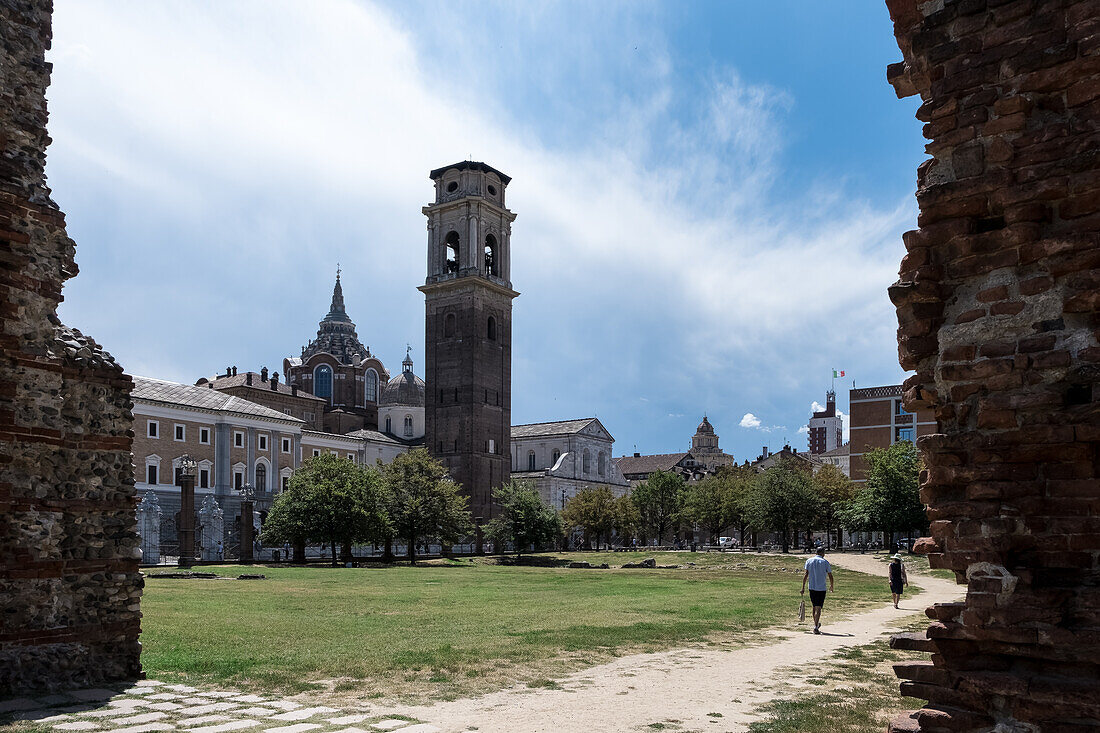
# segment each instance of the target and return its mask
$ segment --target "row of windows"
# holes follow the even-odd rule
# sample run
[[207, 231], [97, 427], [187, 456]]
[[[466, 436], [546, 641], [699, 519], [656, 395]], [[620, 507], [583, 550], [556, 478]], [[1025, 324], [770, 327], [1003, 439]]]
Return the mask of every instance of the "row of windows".
[[[602, 476], [606, 475], [607, 469], [607, 454], [601, 450], [597, 457], [597, 469], [598, 475]], [[586, 474], [591, 473], [591, 455], [587, 448], [582, 451], [582, 472]], [[528, 470], [533, 471], [537, 470], [536, 454], [534, 450], [529, 450], [528, 455]], [[553, 467], [557, 462], [561, 454], [559, 450], [555, 449], [552, 454], [550, 467]]]
[[[332, 403], [333, 395], [333, 375], [332, 366], [325, 364], [321, 364], [315, 368], [313, 376], [314, 381], [313, 390], [313, 395], [325, 399]], [[364, 375], [364, 399], [365, 403], [377, 402], [378, 398], [379, 377], [375, 369], [368, 369]]]
[[[449, 338], [460, 337], [457, 327], [457, 320], [454, 313], [447, 313], [444, 318], [444, 325], [443, 334], [444, 338]], [[489, 316], [486, 323], [486, 339], [493, 341], [497, 340], [497, 324], [494, 316]]]
[[[404, 420], [404, 425], [403, 436], [412, 438], [414, 434], [413, 419], [411, 415], [405, 415]], [[391, 417], [386, 415], [385, 422], [385, 432], [393, 435]]]
[[[255, 480], [254, 487], [257, 492], [267, 492], [267, 467], [265, 463], [260, 462], [255, 465]], [[212, 471], [209, 467], [200, 466], [196, 479], [196, 487], [203, 489], [211, 488], [212, 483]], [[159, 461], [149, 461], [146, 466], [146, 484], [158, 485], [160, 477], [160, 466]], [[236, 490], [241, 490], [245, 481], [245, 472], [235, 467], [233, 475], [233, 485]], [[173, 485], [180, 486], [182, 482], [182, 470], [176, 467]], [[288, 486], [289, 476], [283, 474], [281, 486], [284, 491]], [[356, 453], [348, 452], [346, 456], [347, 460], [358, 462]], [[314, 448], [312, 452], [313, 457], [320, 457], [322, 450]], [[333, 449], [330, 453], [335, 456], [340, 454]]]
[[[445, 273], [450, 274], [456, 274], [459, 269], [461, 246], [461, 238], [457, 231], [451, 230], [444, 238], [446, 250]], [[486, 235], [483, 246], [483, 253], [484, 273], [493, 276], [499, 276], [499, 265], [497, 255], [497, 240], [492, 233]]]
[[[174, 427], [174, 441], [186, 442], [186, 425], [176, 423]], [[159, 437], [159, 421], [149, 420], [147, 424], [147, 437], [155, 439]], [[244, 431], [233, 431], [233, 446], [239, 448], [244, 448], [246, 444], [246, 435]], [[209, 428], [201, 427], [199, 431], [199, 444], [211, 445], [211, 433]], [[257, 437], [257, 449], [261, 451], [267, 451], [269, 436], [265, 433], [259, 433]], [[292, 449], [292, 442], [290, 438], [281, 438], [281, 452], [290, 453]]]

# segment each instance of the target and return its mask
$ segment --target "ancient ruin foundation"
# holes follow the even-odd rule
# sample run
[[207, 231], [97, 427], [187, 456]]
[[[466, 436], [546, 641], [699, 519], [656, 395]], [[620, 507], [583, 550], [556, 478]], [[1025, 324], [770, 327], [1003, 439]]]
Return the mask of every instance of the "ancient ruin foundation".
[[43, 56], [51, 40], [51, 3], [31, 0], [0, 0], [0, 216], [2, 339], [0, 391], [0, 697], [22, 691], [87, 685], [139, 676], [139, 604], [141, 585], [131, 458], [130, 379], [93, 340], [61, 324], [56, 315], [63, 282], [76, 274], [74, 243], [66, 235], [63, 215], [51, 200], [44, 173], [47, 117], [45, 93], [51, 71]]
[[917, 374], [906, 382], [906, 409], [934, 408], [940, 431], [918, 441], [928, 469], [922, 475], [922, 499], [928, 504], [932, 538], [922, 542], [934, 567], [949, 568], [969, 587], [964, 603], [933, 606], [928, 633], [895, 638], [895, 646], [932, 652], [931, 661], [896, 665], [904, 694], [928, 701], [926, 708], [894, 722], [892, 731], [1085, 731], [1100, 725], [1100, 377], [1100, 3], [1094, 0], [887, 0], [904, 60], [887, 73], [899, 96], [921, 95], [919, 112], [931, 157], [918, 168], [919, 230], [905, 234], [906, 255], [890, 295], [897, 306], [901, 365]]

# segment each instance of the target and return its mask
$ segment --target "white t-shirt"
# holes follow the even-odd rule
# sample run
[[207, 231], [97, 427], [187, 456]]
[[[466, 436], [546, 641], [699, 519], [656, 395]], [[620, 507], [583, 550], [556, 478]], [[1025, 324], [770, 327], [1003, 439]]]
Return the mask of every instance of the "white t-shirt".
[[831, 564], [824, 558], [816, 555], [806, 561], [805, 568], [808, 573], [808, 586], [810, 590], [817, 591], [826, 591], [827, 587], [826, 582], [827, 576], [831, 571]]

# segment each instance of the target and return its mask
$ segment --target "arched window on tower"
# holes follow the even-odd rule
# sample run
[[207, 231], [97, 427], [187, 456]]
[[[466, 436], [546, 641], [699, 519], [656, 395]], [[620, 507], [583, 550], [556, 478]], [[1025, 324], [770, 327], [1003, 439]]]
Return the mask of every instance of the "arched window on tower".
[[385, 432], [392, 435], [391, 417], [387, 415], [385, 419]]
[[536, 471], [536, 455], [534, 451], [530, 450], [528, 454], [528, 471]]
[[598, 474], [602, 476], [606, 475], [607, 463], [607, 454], [601, 451], [598, 455]]
[[365, 393], [365, 402], [370, 403], [377, 402], [379, 379], [377, 372], [373, 369], [368, 369], [364, 375]]
[[485, 239], [484, 248], [484, 258], [486, 275], [499, 276], [499, 269], [496, 256], [496, 239], [492, 234], [488, 234]]
[[261, 463], [257, 463], [255, 470], [255, 490], [258, 492], [267, 492], [267, 483], [266, 478], [267, 470], [265, 464]]
[[584, 474], [589, 474], [591, 471], [591, 459], [590, 454], [587, 448], [584, 448], [582, 455], [582, 470]]
[[494, 316], [489, 316], [487, 323], [487, 339], [496, 341], [497, 335], [496, 322]]
[[404, 436], [408, 438], [413, 437], [413, 420], [412, 416], [407, 414], [404, 418]]
[[551, 466], [552, 467], [557, 464], [557, 462], [561, 455], [560, 450], [554, 449], [552, 453], [552, 457]]
[[322, 364], [315, 369], [314, 376], [314, 395], [326, 399], [331, 403], [332, 399], [332, 370], [330, 366], [326, 364]]
[[456, 333], [456, 317], [454, 313], [449, 313], [445, 315], [444, 324], [444, 337], [449, 338], [454, 337]]
[[445, 236], [446, 254], [445, 272], [449, 274], [457, 273], [459, 269], [460, 240], [457, 232], [452, 230]]

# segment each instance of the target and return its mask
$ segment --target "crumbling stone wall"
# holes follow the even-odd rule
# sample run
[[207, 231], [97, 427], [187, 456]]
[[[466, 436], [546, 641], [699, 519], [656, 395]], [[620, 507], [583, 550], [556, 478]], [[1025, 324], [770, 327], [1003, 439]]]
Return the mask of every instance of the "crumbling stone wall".
[[141, 583], [130, 448], [133, 435], [129, 396], [132, 381], [93, 340], [61, 324], [56, 315], [63, 282], [76, 274], [74, 242], [66, 236], [63, 215], [49, 197], [44, 170], [47, 143], [45, 93], [51, 71], [43, 56], [51, 38], [51, 3], [39, 0], [0, 0], [0, 318], [0, 697], [22, 691], [88, 684], [139, 676], [139, 604]]
[[1082, 731], [1100, 728], [1100, 240], [1100, 1], [1090, 0], [887, 0], [904, 62], [890, 66], [887, 76], [901, 97], [919, 93], [930, 158], [918, 168], [919, 230], [905, 234], [906, 253], [890, 296], [897, 307], [901, 365], [917, 372], [905, 385], [906, 409], [934, 408], [940, 431], [917, 442], [927, 463], [920, 488], [929, 513], [932, 538], [921, 543], [935, 567], [952, 569], [968, 589], [964, 603], [933, 606], [928, 633], [895, 638], [894, 645], [932, 652], [929, 662], [896, 665], [904, 694], [928, 701], [926, 708], [894, 722], [892, 731]]

